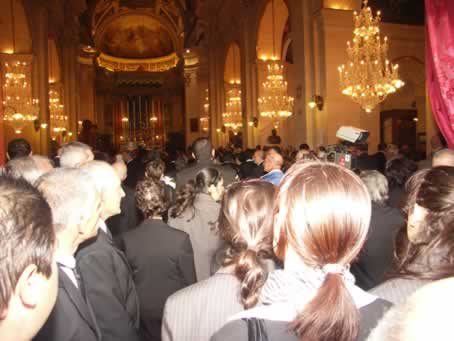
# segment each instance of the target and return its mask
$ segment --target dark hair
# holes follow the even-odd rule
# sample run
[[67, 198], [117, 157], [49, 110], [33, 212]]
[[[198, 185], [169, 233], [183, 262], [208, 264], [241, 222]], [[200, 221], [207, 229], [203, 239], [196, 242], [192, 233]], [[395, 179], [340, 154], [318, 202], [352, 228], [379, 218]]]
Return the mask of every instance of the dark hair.
[[301, 145], [300, 143], [299, 150], [305, 150], [310, 151], [310, 148], [308, 144], [304, 143], [302, 143]]
[[144, 179], [146, 180], [139, 181], [136, 187], [136, 201], [137, 207], [143, 214], [146, 219], [150, 219], [154, 216], [161, 215], [166, 211], [168, 204], [166, 201], [165, 196], [164, 188], [163, 184], [154, 180], [150, 179]]
[[229, 151], [226, 151], [220, 155], [220, 161], [223, 163], [228, 162], [232, 162], [234, 161], [234, 157], [233, 153]]
[[194, 208], [194, 203], [195, 199], [199, 193], [208, 193], [208, 190], [211, 185], [217, 186], [218, 183], [223, 179], [220, 171], [214, 168], [204, 168], [197, 173], [195, 181], [191, 180], [180, 189], [176, 194], [176, 201], [175, 205], [170, 210], [170, 217], [175, 218], [179, 216], [188, 208]]
[[162, 176], [164, 175], [165, 166], [164, 162], [160, 159], [156, 159], [147, 163], [146, 167], [145, 168], [145, 178], [154, 180], [155, 181], [160, 181]]
[[[338, 264], [346, 267], [356, 258], [367, 236], [370, 221], [371, 201], [365, 185], [353, 172], [336, 164], [319, 162], [305, 163], [297, 162], [288, 170], [279, 186], [278, 193], [274, 206], [274, 229], [279, 232], [274, 238], [278, 240], [274, 251], [279, 258], [284, 259], [289, 245], [294, 250], [303, 263], [312, 268], [319, 269], [328, 264]], [[328, 273], [314, 296], [290, 325], [301, 340], [335, 341], [349, 341], [357, 339], [359, 321], [358, 310], [346, 286], [342, 274]]]
[[19, 139], [14, 139], [9, 142], [8, 145], [7, 150], [8, 148], [8, 154], [10, 159], [14, 159], [20, 157], [24, 157], [29, 156], [32, 150], [30, 145], [28, 141], [22, 138], [17, 138]]
[[[425, 209], [428, 213], [418, 227], [418, 242], [410, 242], [406, 233], [403, 237], [402, 249], [398, 251], [398, 259], [397, 270], [394, 275], [405, 277], [432, 280], [437, 280], [454, 276], [454, 245], [453, 241], [454, 233], [454, 167], [442, 166], [429, 169], [425, 169], [416, 173], [407, 183], [408, 199], [405, 211], [410, 214], [416, 204]], [[414, 264], [418, 264], [417, 268]]]
[[257, 303], [260, 290], [267, 279], [267, 271], [261, 260], [273, 258], [272, 231], [273, 218], [270, 212], [273, 206], [275, 188], [270, 182], [252, 180], [232, 184], [225, 193], [223, 197], [218, 222], [218, 230], [228, 246], [224, 266], [234, 265], [236, 277], [241, 281], [240, 295], [242, 303], [245, 309], [251, 308]]
[[0, 175], [0, 313], [7, 308], [12, 294], [23, 271], [31, 264], [36, 264], [38, 272], [49, 278], [51, 275], [55, 244], [55, 234], [52, 224], [51, 209], [39, 191], [22, 179], [15, 179], [5, 175]]
[[386, 167], [385, 174], [388, 180], [389, 188], [392, 189], [398, 187], [403, 187], [407, 181], [413, 174], [413, 173], [417, 171], [417, 164], [413, 161], [406, 158], [396, 158], [389, 161]]
[[197, 160], [207, 160], [211, 159], [212, 155], [212, 147], [211, 143], [208, 138], [206, 138], [202, 137], [195, 140], [192, 144], [192, 151], [194, 155]]

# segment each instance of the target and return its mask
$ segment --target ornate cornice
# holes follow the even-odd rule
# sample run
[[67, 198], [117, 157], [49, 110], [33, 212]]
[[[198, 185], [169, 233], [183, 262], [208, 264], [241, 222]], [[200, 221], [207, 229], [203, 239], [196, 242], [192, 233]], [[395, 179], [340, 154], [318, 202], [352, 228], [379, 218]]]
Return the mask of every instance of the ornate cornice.
[[111, 71], [130, 72], [138, 71], [145, 72], [162, 72], [167, 71], [176, 67], [178, 63], [179, 59], [176, 53], [173, 53], [167, 56], [162, 57], [158, 58], [144, 59], [133, 59], [121, 58], [110, 56], [102, 53], [98, 56], [97, 61], [98, 65], [101, 67]]

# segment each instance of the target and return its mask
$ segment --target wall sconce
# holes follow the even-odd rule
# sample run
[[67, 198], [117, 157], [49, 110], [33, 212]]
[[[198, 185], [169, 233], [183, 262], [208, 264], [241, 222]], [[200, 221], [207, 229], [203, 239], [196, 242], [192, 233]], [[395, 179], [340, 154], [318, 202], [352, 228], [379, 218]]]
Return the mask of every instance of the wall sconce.
[[258, 126], [258, 122], [259, 122], [257, 117], [253, 117], [253, 119], [252, 120], [248, 122], [248, 125], [251, 127], [257, 128]]
[[308, 104], [308, 105], [311, 109], [315, 109], [316, 108], [320, 111], [324, 110], [323, 109], [324, 104], [324, 100], [322, 96], [318, 95], [314, 95], [312, 98], [312, 99]]
[[33, 124], [35, 132], [37, 132], [41, 129], [45, 129], [49, 126], [48, 125], [47, 123], [41, 123], [39, 119], [35, 119], [33, 122]]

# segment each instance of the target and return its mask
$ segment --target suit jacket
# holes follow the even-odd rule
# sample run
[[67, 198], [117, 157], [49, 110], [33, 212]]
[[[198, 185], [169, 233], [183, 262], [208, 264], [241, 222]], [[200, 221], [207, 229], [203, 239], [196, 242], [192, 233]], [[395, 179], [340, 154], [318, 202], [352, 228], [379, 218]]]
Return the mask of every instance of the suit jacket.
[[377, 159], [372, 156], [371, 156], [366, 153], [362, 153], [357, 157], [356, 162], [356, 168], [360, 169], [361, 170], [378, 170], [378, 164]]
[[222, 172], [223, 176], [224, 185], [228, 185], [236, 181], [237, 181], [237, 171], [234, 164], [229, 162], [227, 162], [219, 166]]
[[280, 170], [275, 170], [266, 174], [261, 177], [262, 180], [267, 181], [271, 183], [276, 186], [279, 185], [280, 182], [283, 177], [284, 173]]
[[111, 232], [114, 238], [123, 233], [134, 228], [138, 225], [138, 214], [136, 206], [135, 197], [135, 191], [122, 183], [122, 188], [126, 195], [121, 199], [121, 213], [111, 217], [106, 220], [106, 224]]
[[140, 341], [139, 328], [140, 315], [138, 298], [130, 267], [124, 254], [114, 246], [111, 236], [100, 229], [97, 237], [81, 245], [76, 257], [83, 280], [87, 296], [91, 302], [104, 339], [111, 341], [117, 340]]
[[208, 278], [211, 274], [211, 268], [214, 256], [218, 250], [223, 244], [218, 234], [213, 230], [213, 226], [217, 221], [220, 209], [220, 204], [216, 202], [207, 194], [199, 193], [194, 202], [194, 209], [188, 208], [178, 217], [172, 219], [169, 215], [168, 224], [177, 229], [185, 232], [189, 235], [194, 253], [195, 267], [198, 281]]
[[213, 334], [218, 330], [227, 322], [228, 318], [244, 310], [239, 298], [240, 288], [240, 282], [235, 276], [230, 268], [221, 268], [218, 272], [211, 277], [188, 287], [177, 292], [168, 298], [165, 306], [162, 329], [162, 341], [208, 341]]
[[138, 182], [144, 178], [145, 170], [145, 166], [139, 158], [136, 158], [127, 163], [127, 177], [124, 182], [126, 186], [127, 186], [134, 190]]
[[255, 162], [251, 161], [246, 161], [241, 164], [239, 170], [238, 174], [240, 179], [242, 180], [249, 179], [259, 178], [264, 175], [263, 165], [257, 165]]
[[197, 173], [204, 168], [215, 168], [219, 170], [223, 174], [224, 182], [224, 186], [229, 185], [233, 180], [236, 174], [233, 169], [230, 170], [221, 168], [220, 166], [216, 164], [211, 160], [204, 160], [198, 161], [189, 165], [180, 171], [176, 175], [176, 186], [177, 190], [187, 183], [190, 180], [195, 180]]
[[101, 340], [101, 333], [92, 310], [91, 306], [84, 298], [81, 292], [72, 282], [65, 272], [59, 268], [59, 284], [57, 300], [55, 305], [51, 313], [46, 322], [34, 339], [34, 341], [97, 341]]
[[397, 233], [401, 227], [405, 224], [405, 220], [398, 209], [380, 205], [373, 203], [371, 219], [368, 237], [357, 259], [351, 266], [351, 272], [355, 277], [357, 285], [364, 290], [368, 290], [383, 282], [386, 273], [390, 268], [392, 264], [394, 253], [394, 240]]
[[139, 227], [123, 235], [123, 246], [128, 260], [133, 268], [135, 281], [141, 304], [141, 327], [146, 340], [160, 340], [162, 316], [165, 302], [170, 295], [183, 288], [194, 283], [196, 279], [192, 246], [188, 234], [170, 227], [161, 220], [145, 220]]

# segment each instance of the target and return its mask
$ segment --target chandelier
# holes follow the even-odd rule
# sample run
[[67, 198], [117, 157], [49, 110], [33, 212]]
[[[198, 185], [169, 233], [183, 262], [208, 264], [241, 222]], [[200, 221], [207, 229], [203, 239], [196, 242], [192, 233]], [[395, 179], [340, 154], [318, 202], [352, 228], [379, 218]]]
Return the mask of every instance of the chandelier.
[[272, 118], [286, 118], [292, 115], [294, 98], [288, 95], [287, 89], [288, 85], [284, 78], [284, 66], [278, 59], [276, 56], [275, 31], [275, 13], [274, 0], [271, 1], [272, 8], [272, 23], [273, 45], [273, 56], [270, 60], [264, 59], [267, 66], [267, 74], [266, 81], [262, 83], [263, 95], [258, 99], [259, 109], [261, 116]]
[[242, 112], [241, 89], [241, 85], [240, 81], [232, 81], [229, 85], [230, 88], [227, 92], [226, 111], [223, 115], [223, 123], [225, 127], [233, 130], [234, 134], [237, 134], [237, 131], [243, 126], [242, 121]]
[[56, 140], [60, 134], [63, 138], [65, 137], [69, 127], [68, 122], [68, 116], [65, 116], [63, 111], [64, 107], [60, 102], [60, 97], [59, 92], [53, 89], [49, 91], [49, 101], [50, 119], [50, 123], [52, 140]]
[[200, 119], [201, 124], [201, 128], [203, 132], [208, 132], [209, 128], [209, 102], [208, 89], [205, 89], [205, 94], [203, 108], [203, 115]]
[[379, 28], [380, 20], [380, 10], [374, 19], [371, 9], [367, 5], [369, 0], [364, 0], [364, 5], [359, 14], [354, 11], [354, 25], [355, 23], [354, 35], [352, 43], [347, 42], [347, 55], [348, 61], [346, 65], [342, 65], [338, 68], [339, 72], [341, 89], [343, 94], [349, 96], [352, 100], [360, 105], [366, 112], [370, 112], [390, 94], [395, 92], [404, 85], [403, 81], [399, 79], [398, 72], [398, 65], [391, 63], [388, 59], [388, 41], [387, 36], [381, 41]]
[[3, 103], [4, 111], [3, 120], [12, 126], [16, 134], [20, 134], [27, 123], [35, 121], [37, 118], [37, 114], [39, 111], [39, 103], [37, 99], [33, 99], [30, 95], [31, 91], [31, 87], [27, 81], [27, 76], [29, 68], [29, 64], [26, 62], [15, 61], [13, 62], [5, 62], [4, 65], [5, 75], [4, 73], [5, 82], [3, 87], [4, 97]]

